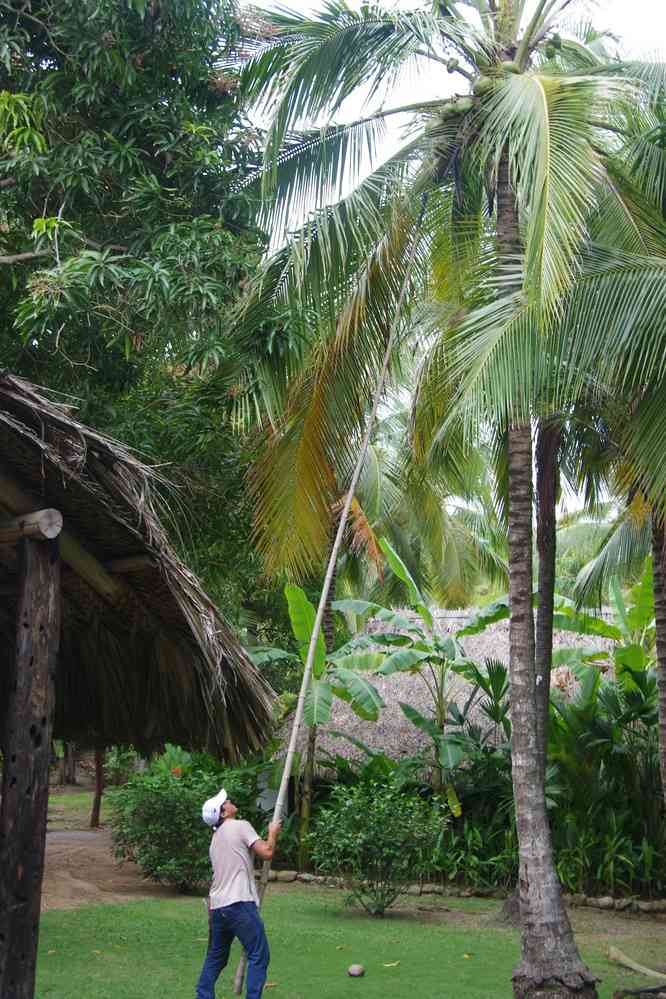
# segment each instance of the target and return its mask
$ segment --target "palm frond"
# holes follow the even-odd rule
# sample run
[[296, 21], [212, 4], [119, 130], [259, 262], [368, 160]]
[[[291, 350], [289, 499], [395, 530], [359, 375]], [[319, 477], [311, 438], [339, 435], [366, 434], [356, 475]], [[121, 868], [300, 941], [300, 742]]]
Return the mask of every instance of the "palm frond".
[[351, 539], [349, 545], [351, 551], [357, 553], [362, 552], [367, 560], [372, 564], [379, 578], [383, 579], [384, 565], [384, 557], [379, 544], [379, 540], [363, 508], [355, 496], [350, 511], [350, 523]]
[[574, 588], [574, 597], [579, 605], [595, 603], [600, 605], [604, 590], [611, 578], [617, 576], [628, 580], [637, 573], [651, 550], [651, 521], [643, 502], [638, 498], [617, 517], [604, 538], [597, 554], [579, 573]]
[[641, 387], [641, 398], [632, 406], [631, 419], [625, 422], [619, 434], [623, 457], [626, 467], [624, 487], [634, 488], [638, 487], [649, 504], [663, 509], [666, 505], [666, 469], [660, 457], [666, 432], [666, 388], [660, 379], [651, 385], [644, 382]]
[[[614, 469], [619, 457], [618, 443], [613, 438], [608, 422], [609, 411], [612, 406], [612, 400], [595, 395], [588, 406], [584, 397], [580, 395], [562, 425], [559, 465], [562, 478], [576, 497], [583, 497], [584, 507], [578, 514], [587, 517], [592, 515], [598, 518], [607, 507], [607, 497], [612, 490], [611, 483]], [[571, 519], [575, 522], [575, 514], [570, 514]]]
[[597, 77], [553, 77], [537, 74], [522, 74], [509, 77], [495, 92], [482, 127], [482, 136], [487, 158], [497, 163], [504, 147], [509, 149], [510, 169], [524, 229], [525, 289], [530, 298], [548, 308], [555, 308], [575, 277], [577, 255], [585, 240], [590, 206], [605, 177], [604, 165], [594, 145], [592, 119], [606, 115], [609, 104], [628, 100], [632, 91], [629, 82]]
[[528, 420], [536, 401], [542, 398], [551, 368], [544, 340], [539, 328], [539, 313], [536, 307], [525, 300], [522, 293], [499, 297], [496, 301], [477, 309], [465, 317], [448, 339], [448, 356], [444, 358], [443, 367], [449, 381], [458, 386], [442, 433], [446, 431], [453, 420], [461, 419], [468, 428], [483, 426], [484, 422], [507, 427], [511, 422]]
[[[404, 280], [408, 277], [415, 289], [424, 287], [427, 278], [428, 234], [419, 228], [415, 217], [404, 204], [387, 218], [387, 230], [349, 280], [336, 322], [330, 326], [323, 315], [305, 370], [290, 386], [289, 399], [278, 433], [271, 433], [254, 471], [253, 488], [256, 499], [257, 542], [266, 559], [269, 571], [285, 568], [300, 576], [318, 566], [326, 550], [332, 504], [347, 478], [389, 332], [395, 322], [404, 318], [395, 314]], [[410, 247], [416, 245], [416, 253], [408, 274], [406, 268]]]
[[[666, 371], [666, 343], [663, 316], [666, 305], [666, 258], [615, 253], [599, 248], [590, 248], [583, 274], [569, 298], [564, 312], [556, 364], [560, 365], [559, 392], [561, 398], [575, 398], [591, 371], [600, 383], [631, 396], [634, 386], [658, 383]], [[570, 330], [576, 330], [575, 338], [568, 335]]]
[[643, 191], [627, 177], [626, 171], [612, 161], [607, 160], [605, 182], [598, 200], [598, 205], [590, 220], [589, 228], [591, 240], [595, 243], [635, 255], [662, 255], [666, 250], [666, 228], [662, 214], [647, 202]]
[[616, 72], [620, 73], [628, 78], [634, 78], [642, 84], [651, 103], [657, 103], [662, 101], [666, 92], [666, 63], [660, 58], [652, 60], [636, 60], [624, 61], [616, 65]]
[[244, 69], [242, 82], [243, 90], [272, 115], [266, 143], [266, 158], [270, 163], [279, 156], [286, 135], [301, 123], [314, 124], [324, 115], [333, 116], [351, 94], [363, 88], [369, 101], [381, 88], [390, 84], [406, 60], [423, 58], [436, 40], [466, 55], [482, 51], [491, 55], [487, 40], [466, 23], [459, 25], [455, 19], [438, 17], [426, 11], [405, 12], [384, 10], [376, 5], [354, 10], [341, 0], [327, 0], [319, 12], [308, 17], [287, 11], [267, 15], [279, 42], [250, 62]]
[[[366, 117], [344, 124], [332, 124], [286, 135], [278, 156], [244, 181], [241, 187], [245, 196], [259, 195], [259, 223], [275, 236], [301, 220], [312, 210], [342, 198], [345, 190], [354, 190], [363, 176], [376, 170], [386, 132], [386, 121], [389, 116], [437, 110], [442, 101], [432, 102], [380, 111]], [[422, 161], [427, 145], [422, 128], [389, 159], [394, 169], [401, 163], [407, 171], [414, 163]]]
[[664, 117], [663, 104], [656, 107], [640, 107], [634, 111], [627, 124], [627, 129], [622, 156], [624, 164], [633, 181], [652, 203], [663, 211], [666, 206], [666, 121]]

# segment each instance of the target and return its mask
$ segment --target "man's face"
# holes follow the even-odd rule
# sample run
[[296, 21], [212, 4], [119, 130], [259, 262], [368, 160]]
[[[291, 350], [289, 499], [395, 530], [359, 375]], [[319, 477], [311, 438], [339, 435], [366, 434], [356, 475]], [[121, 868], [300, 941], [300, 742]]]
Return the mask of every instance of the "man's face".
[[221, 809], [221, 819], [233, 818], [237, 815], [237, 808], [233, 802], [228, 798], [224, 803]]

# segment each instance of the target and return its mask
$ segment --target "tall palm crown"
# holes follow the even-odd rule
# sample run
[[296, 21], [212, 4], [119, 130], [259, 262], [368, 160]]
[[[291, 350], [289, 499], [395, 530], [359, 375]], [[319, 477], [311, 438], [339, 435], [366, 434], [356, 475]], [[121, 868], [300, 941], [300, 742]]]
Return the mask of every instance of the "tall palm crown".
[[[488, 418], [488, 404], [503, 425], [517, 406], [525, 413], [543, 380], [551, 381], [559, 358], [544, 351], [540, 333], [561, 318], [566, 296], [583, 267], [580, 255], [594, 225], [619, 231], [624, 248], [645, 253], [645, 228], [635, 224], [626, 192], [616, 181], [610, 156], [616, 117], [638, 97], [637, 84], [623, 77], [598, 45], [556, 35], [557, 19], [571, 0], [541, 0], [532, 19], [523, 18], [525, 3], [488, 0], [442, 5], [434, 12], [393, 13], [374, 6], [355, 11], [337, 0], [330, 0], [317, 15], [268, 14], [272, 39], [245, 66], [242, 85], [269, 117], [264, 168], [247, 190], [260, 193], [267, 226], [282, 226], [296, 206], [318, 205], [305, 223], [266, 264], [260, 281], [246, 298], [238, 332], [255, 336], [270, 307], [291, 313], [302, 332], [298, 361], [280, 381], [284, 411], [256, 474], [259, 538], [265, 549], [280, 537], [282, 563], [319, 564], [328, 542], [330, 512], [338, 485], [350, 464], [373, 385], [373, 376], [395, 313], [410, 248], [417, 244], [404, 311], [404, 323], [428, 297], [433, 304], [418, 325], [421, 351], [429, 348], [420, 378], [419, 432], [426, 442], [462, 397]], [[406, 64], [431, 75], [441, 70], [443, 90], [447, 89], [446, 65], [465, 94], [379, 110], [347, 125], [326, 125], [355, 90], [371, 96], [395, 81]], [[499, 262], [495, 196], [500, 159], [505, 151], [520, 216], [519, 244]], [[360, 180], [361, 173], [374, 159], [388, 120], [408, 115], [408, 137], [400, 150]], [[337, 199], [342, 179], [351, 192]]]

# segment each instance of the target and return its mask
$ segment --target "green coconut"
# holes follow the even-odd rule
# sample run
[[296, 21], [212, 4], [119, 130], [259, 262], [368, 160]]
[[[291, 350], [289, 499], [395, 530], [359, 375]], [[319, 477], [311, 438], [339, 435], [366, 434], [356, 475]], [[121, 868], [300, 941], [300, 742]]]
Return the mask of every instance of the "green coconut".
[[474, 106], [474, 100], [470, 97], [461, 97], [456, 100], [455, 104], [456, 112], [459, 114], [467, 113], [472, 110]]
[[519, 65], [513, 61], [504, 61], [499, 64], [499, 68], [501, 72], [506, 73], [510, 73], [517, 74], [521, 72]]
[[492, 91], [494, 84], [492, 78], [485, 76], [480, 76], [474, 81], [473, 88], [473, 93], [477, 96], [483, 96]]

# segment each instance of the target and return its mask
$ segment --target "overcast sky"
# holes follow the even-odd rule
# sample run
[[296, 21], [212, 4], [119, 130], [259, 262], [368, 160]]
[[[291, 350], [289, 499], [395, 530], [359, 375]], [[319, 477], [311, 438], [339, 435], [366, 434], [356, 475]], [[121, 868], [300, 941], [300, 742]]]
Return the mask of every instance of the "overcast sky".
[[599, 0], [594, 9], [593, 20], [597, 26], [607, 28], [620, 36], [623, 42], [623, 48], [628, 54], [645, 56], [659, 50], [663, 53], [666, 48], [666, 5], [663, 0]]
[[[622, 53], [627, 56], [653, 57], [666, 54], [666, 0], [578, 0], [568, 9], [572, 21], [591, 20], [599, 30], [607, 30], [618, 36]], [[397, 102], [391, 101], [391, 106], [441, 95], [442, 89], [441, 83], [435, 80], [431, 63], [427, 71], [427, 78], [422, 77], [408, 81], [400, 89]], [[428, 0], [382, 0], [385, 8], [412, 9], [425, 6]], [[317, 0], [284, 0], [283, 7], [304, 12], [315, 10], [319, 7]], [[358, 102], [355, 107], [350, 104], [349, 113], [337, 116], [338, 120], [355, 117], [358, 112]], [[455, 84], [444, 70], [442, 80], [448, 90], [454, 88]], [[360, 6], [360, 0], [348, 0], [351, 6]], [[527, 14], [534, 5], [535, 0], [529, 0]], [[457, 78], [458, 90], [464, 81]], [[270, 2], [265, 5], [270, 8]]]

